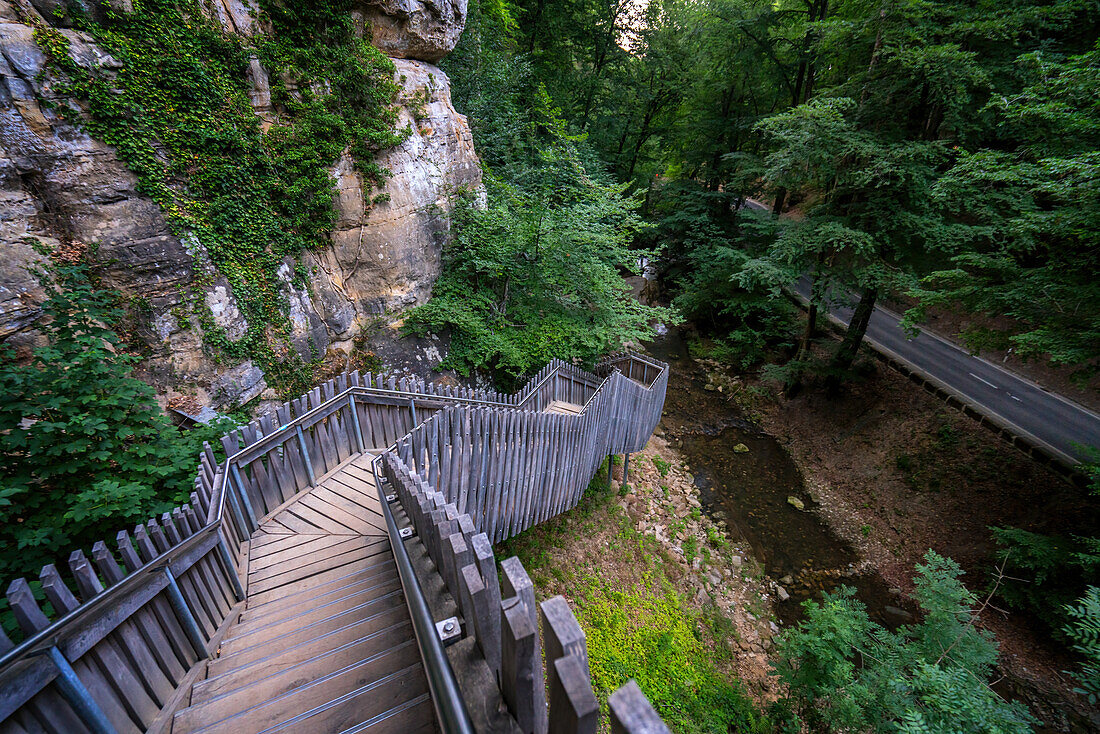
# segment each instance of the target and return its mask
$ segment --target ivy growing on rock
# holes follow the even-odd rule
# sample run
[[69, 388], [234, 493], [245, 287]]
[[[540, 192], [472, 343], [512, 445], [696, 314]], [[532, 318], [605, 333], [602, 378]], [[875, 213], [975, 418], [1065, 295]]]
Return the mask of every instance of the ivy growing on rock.
[[[286, 394], [299, 391], [308, 379], [307, 363], [290, 347], [285, 285], [278, 272], [285, 262], [300, 278], [302, 251], [322, 247], [334, 222], [335, 185], [329, 169], [347, 149], [367, 180], [379, 185], [387, 174], [373, 162], [376, 152], [400, 142], [393, 104], [397, 91], [391, 62], [353, 32], [349, 0], [331, 0], [286, 8], [269, 0], [263, 3], [262, 22], [275, 32], [256, 35], [254, 49], [204, 15], [198, 1], [134, 0], [132, 13], [105, 11], [98, 22], [69, 7], [74, 25], [90, 35], [114, 62], [91, 64], [75, 60], [69, 39], [58, 30], [39, 23], [34, 36], [60, 80], [52, 90], [70, 102], [51, 105], [58, 112], [116, 149], [120, 159], [139, 177], [138, 189], [159, 204], [174, 232], [195, 247], [197, 269], [190, 314], [202, 325], [205, 341], [216, 357], [237, 361], [252, 358], [262, 367], [269, 383]], [[248, 328], [235, 340], [214, 322], [200, 295], [215, 277], [204, 265], [206, 260], [228, 280]], [[266, 131], [250, 105], [252, 55], [261, 57], [271, 72], [274, 119]]]

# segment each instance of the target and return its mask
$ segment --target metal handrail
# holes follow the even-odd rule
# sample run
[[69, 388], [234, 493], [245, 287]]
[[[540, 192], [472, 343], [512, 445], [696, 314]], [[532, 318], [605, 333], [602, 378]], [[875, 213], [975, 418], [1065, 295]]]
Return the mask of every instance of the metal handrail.
[[473, 734], [474, 729], [454, 672], [440, 639], [422, 588], [414, 570], [387, 499], [383, 491], [381, 476], [378, 466], [381, 454], [371, 461], [371, 466], [382, 507], [388, 534], [424, 668], [434, 709], [441, 729], [446, 734]]

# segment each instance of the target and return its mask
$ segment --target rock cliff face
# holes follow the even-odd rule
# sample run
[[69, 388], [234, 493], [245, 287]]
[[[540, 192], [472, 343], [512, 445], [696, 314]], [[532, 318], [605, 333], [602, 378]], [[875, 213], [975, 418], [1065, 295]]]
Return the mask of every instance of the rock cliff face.
[[[198, 287], [215, 322], [232, 337], [246, 328], [229, 284], [212, 269], [200, 246], [172, 234], [158, 205], [136, 190], [136, 180], [110, 148], [56, 117], [47, 107], [54, 95], [44, 56], [34, 42], [32, 23], [51, 20], [57, 0], [0, 0], [0, 338], [17, 344], [33, 342], [43, 294], [28, 268], [40, 257], [31, 245], [35, 240], [51, 247], [96, 244], [96, 259], [105, 266], [105, 284], [141, 301], [137, 332], [152, 348], [144, 374], [164, 393], [183, 391], [224, 405], [247, 401], [267, 389], [263, 374], [254, 364], [218, 365], [203, 347], [201, 328], [174, 316], [187, 292]], [[384, 0], [362, 3], [353, 10], [360, 29], [372, 28], [374, 43], [395, 59], [397, 80], [402, 88], [399, 127], [409, 126], [413, 133], [400, 145], [382, 154], [377, 163], [393, 172], [381, 192], [369, 190], [346, 153], [331, 170], [339, 193], [334, 204], [338, 219], [328, 247], [303, 257], [311, 278], [308, 289], [293, 286], [291, 261], [280, 271], [290, 306], [293, 346], [306, 357], [334, 348], [347, 350], [366, 325], [426, 300], [439, 271], [441, 247], [448, 231], [447, 198], [455, 189], [480, 187], [480, 170], [467, 121], [451, 106], [449, 80], [432, 62], [442, 58], [456, 43], [465, 20], [466, 2]], [[248, 0], [212, 0], [204, 4], [227, 32], [246, 36], [265, 32]], [[268, 73], [255, 58], [249, 69], [255, 113], [268, 121], [272, 113]], [[116, 64], [84, 34], [61, 27], [75, 55], [109, 66]], [[126, 12], [125, 0], [113, 0], [111, 7]], [[384, 201], [371, 205], [367, 199], [380, 193]], [[88, 0], [91, 12], [101, 6]]]

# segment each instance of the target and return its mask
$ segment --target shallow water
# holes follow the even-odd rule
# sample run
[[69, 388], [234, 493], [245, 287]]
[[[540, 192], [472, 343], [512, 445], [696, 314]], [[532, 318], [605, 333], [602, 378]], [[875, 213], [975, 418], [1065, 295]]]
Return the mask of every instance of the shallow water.
[[[669, 363], [671, 369], [662, 427], [668, 439], [686, 458], [706, 512], [727, 522], [733, 534], [746, 542], [769, 576], [783, 584], [791, 598], [775, 606], [781, 621], [787, 625], [802, 617], [800, 602], [843, 584], [854, 587], [874, 618], [891, 627], [908, 620], [908, 614], [876, 573], [856, 573], [857, 556], [852, 547], [837, 535], [812, 511], [814, 504], [805, 491], [803, 477], [784, 447], [775, 439], [744, 418], [737, 404], [725, 394], [706, 390], [707, 369], [689, 357], [680, 330], [673, 327], [645, 347], [650, 354]], [[794, 496], [803, 502], [805, 510], [797, 510], [787, 499]], [[749, 448], [748, 452], [734, 451], [739, 443]]]

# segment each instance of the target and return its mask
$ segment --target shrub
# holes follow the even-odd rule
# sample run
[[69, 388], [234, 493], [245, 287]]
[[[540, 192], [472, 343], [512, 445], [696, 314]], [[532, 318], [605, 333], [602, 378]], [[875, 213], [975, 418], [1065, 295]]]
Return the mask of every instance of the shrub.
[[1050, 632], [1056, 636], [1062, 636], [1063, 629], [1070, 619], [1066, 612], [1069, 606], [1082, 596], [1090, 585], [1100, 585], [1100, 539], [1075, 537], [1048, 536], [1019, 529], [993, 527], [991, 531], [999, 548], [996, 553], [997, 562], [1002, 565], [1006, 578], [998, 589], [998, 594], [1010, 607], [1031, 612], [1048, 625]]
[[122, 316], [118, 294], [95, 287], [86, 264], [53, 266], [52, 280], [42, 277], [47, 291], [42, 329], [48, 343], [35, 351], [29, 364], [18, 365], [9, 347], [0, 352], [0, 549], [0, 579], [20, 573], [33, 573], [73, 547], [87, 546], [127, 525], [186, 500], [196, 468], [201, 441], [216, 429], [183, 435], [172, 426], [157, 404], [152, 388], [129, 375], [136, 360], [109, 327]]
[[779, 636], [775, 673], [789, 686], [793, 706], [812, 731], [844, 731], [1012, 734], [1030, 732], [1033, 719], [1021, 704], [1004, 702], [988, 685], [998, 649], [990, 633], [979, 630], [974, 626], [976, 598], [959, 581], [962, 571], [956, 563], [929, 550], [923, 565], [917, 565], [916, 597], [925, 614], [924, 622], [891, 632], [872, 621], [850, 587], [824, 597], [823, 602], [805, 601], [806, 620]]
[[1070, 621], [1063, 629], [1063, 633], [1072, 643], [1073, 647], [1084, 659], [1080, 670], [1070, 674], [1081, 684], [1075, 691], [1086, 696], [1090, 704], [1095, 705], [1100, 699], [1100, 588], [1090, 586], [1084, 597], [1074, 604], [1065, 606], [1064, 611]]

